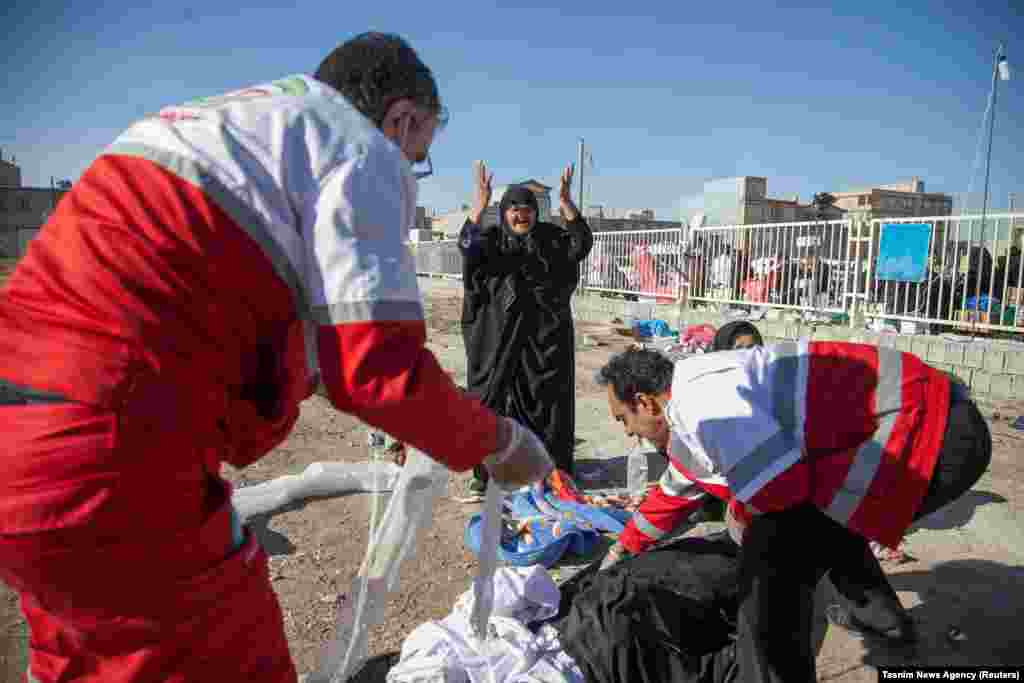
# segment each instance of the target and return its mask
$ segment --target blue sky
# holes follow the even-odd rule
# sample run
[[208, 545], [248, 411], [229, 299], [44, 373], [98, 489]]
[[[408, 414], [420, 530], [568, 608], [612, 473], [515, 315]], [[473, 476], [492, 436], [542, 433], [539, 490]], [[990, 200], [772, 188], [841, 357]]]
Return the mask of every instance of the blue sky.
[[1009, 0], [943, 7], [940, 2], [857, 2], [858, 17], [835, 9], [764, 2], [700, 3], [567, 3], [569, 10], [544, 3], [432, 2], [427, 3], [297, 2], [293, 5], [180, 2], [143, 10], [122, 2], [97, 2], [85, 13], [67, 3], [15, 1], [0, 12], [6, 31], [0, 51], [8, 68], [0, 119], [0, 143], [6, 159], [15, 154], [27, 185], [48, 185], [50, 176], [75, 178], [130, 121], [159, 107], [299, 72], [312, 72], [327, 53], [346, 38], [370, 28], [403, 34], [434, 70], [453, 119], [434, 146], [435, 177], [421, 183], [421, 203], [442, 212], [471, 199], [471, 165], [476, 158], [490, 162], [498, 184], [533, 177], [555, 186], [561, 167], [575, 159], [580, 136], [594, 156], [586, 202], [619, 208], [653, 208], [660, 219], [678, 219], [680, 204], [711, 177], [766, 175], [770, 197], [802, 196], [922, 177], [928, 190], [956, 194], [974, 190], [970, 206], [980, 206], [983, 169], [974, 165], [990, 81], [992, 52], [1005, 40], [1014, 78], [999, 85], [992, 159], [990, 205], [1006, 206], [1008, 192], [1018, 192], [1017, 207], [1024, 206], [1024, 46], [1024, 2]]

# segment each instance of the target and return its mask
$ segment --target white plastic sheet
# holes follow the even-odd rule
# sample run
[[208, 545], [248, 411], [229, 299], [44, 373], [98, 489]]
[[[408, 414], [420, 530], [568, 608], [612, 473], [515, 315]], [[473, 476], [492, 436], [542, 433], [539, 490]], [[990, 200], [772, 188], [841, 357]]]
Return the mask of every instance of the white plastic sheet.
[[263, 483], [236, 489], [232, 497], [232, 502], [239, 516], [243, 521], [255, 515], [270, 513], [283, 507], [289, 503], [311, 497], [334, 495], [353, 491], [374, 492], [386, 492], [394, 489], [402, 469], [393, 463], [377, 462], [348, 463], [334, 462], [317, 462], [310, 464], [300, 475], [285, 475]]
[[349, 593], [339, 605], [334, 634], [323, 647], [318, 669], [304, 680], [308, 683], [343, 683], [359, 669], [367, 658], [369, 629], [373, 626], [383, 622], [388, 594], [398, 590], [401, 563], [413, 555], [419, 538], [432, 522], [434, 501], [446, 489], [448, 470], [421, 452], [409, 448], [405, 465], [401, 469], [391, 499], [379, 522], [371, 518], [371, 535], [364, 561], [357, 576], [353, 578]]

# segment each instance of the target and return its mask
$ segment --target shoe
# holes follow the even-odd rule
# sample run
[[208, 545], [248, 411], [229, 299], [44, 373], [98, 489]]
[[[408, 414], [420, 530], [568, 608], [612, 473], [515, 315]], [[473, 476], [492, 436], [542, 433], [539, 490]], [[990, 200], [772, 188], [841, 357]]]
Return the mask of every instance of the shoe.
[[826, 607], [825, 614], [829, 623], [840, 627], [860, 637], [899, 647], [906, 647], [915, 645], [919, 640], [919, 635], [914, 621], [909, 617], [905, 617], [900, 626], [881, 630], [863, 622], [842, 605], [833, 604]]

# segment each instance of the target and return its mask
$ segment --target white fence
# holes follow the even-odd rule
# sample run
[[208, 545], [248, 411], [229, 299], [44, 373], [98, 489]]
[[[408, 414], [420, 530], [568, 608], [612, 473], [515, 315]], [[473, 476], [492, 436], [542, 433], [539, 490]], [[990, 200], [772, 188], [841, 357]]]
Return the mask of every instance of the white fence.
[[[883, 224], [924, 224], [930, 226], [928, 256], [923, 278], [917, 282], [898, 282], [871, 277], [863, 297], [868, 317], [905, 321], [926, 325], [950, 326], [956, 329], [978, 328], [992, 330], [1024, 332], [1024, 260], [1020, 257], [1024, 244], [1024, 214], [993, 214], [985, 217], [967, 216], [873, 220], [871, 233], [875, 236], [881, 235]], [[868, 245], [878, 249], [878, 236]], [[875, 259], [869, 259], [868, 266], [875, 266]]]
[[[986, 216], [947, 216], [856, 221], [846, 220], [694, 228], [687, 243], [680, 229], [594, 233], [594, 248], [581, 266], [580, 290], [618, 296], [654, 298], [660, 301], [683, 301], [692, 306], [763, 306], [848, 317], [851, 325], [862, 319], [877, 326], [1024, 332], [1024, 214], [995, 214]], [[927, 258], [922, 264], [920, 257], [900, 280], [880, 279], [876, 268], [881, 245], [891, 257], [891, 238], [907, 232], [886, 225], [919, 224], [915, 232], [927, 239]], [[419, 274], [461, 278], [461, 258], [456, 240], [413, 244]]]

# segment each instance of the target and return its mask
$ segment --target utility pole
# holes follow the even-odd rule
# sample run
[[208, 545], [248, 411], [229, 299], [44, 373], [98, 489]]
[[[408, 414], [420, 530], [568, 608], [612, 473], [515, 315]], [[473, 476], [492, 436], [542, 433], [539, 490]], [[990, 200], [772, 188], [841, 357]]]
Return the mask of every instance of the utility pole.
[[[1010, 191], [1008, 198], [1008, 210], [1010, 214], [1013, 214], [1015, 206], [1015, 193]], [[1016, 227], [1016, 221], [1015, 217], [1011, 217], [1009, 221], [1010, 227], [1009, 226], [1011, 244], [1013, 239], [1013, 234]]]
[[584, 214], [584, 173], [585, 145], [583, 137], [579, 138], [579, 157], [578, 168], [579, 178], [578, 201], [578, 209], [582, 217]]
[[1003, 45], [1000, 43], [995, 53], [993, 64], [991, 84], [991, 108], [989, 124], [989, 135], [984, 187], [983, 202], [980, 227], [981, 233], [979, 252], [978, 275], [975, 290], [975, 311], [979, 308], [978, 303], [980, 299], [982, 263], [982, 252], [985, 236], [985, 225], [988, 200], [991, 156], [993, 140], [995, 114], [998, 90], [997, 85], [999, 80], [1009, 80], [1009, 68], [1007, 63]]

